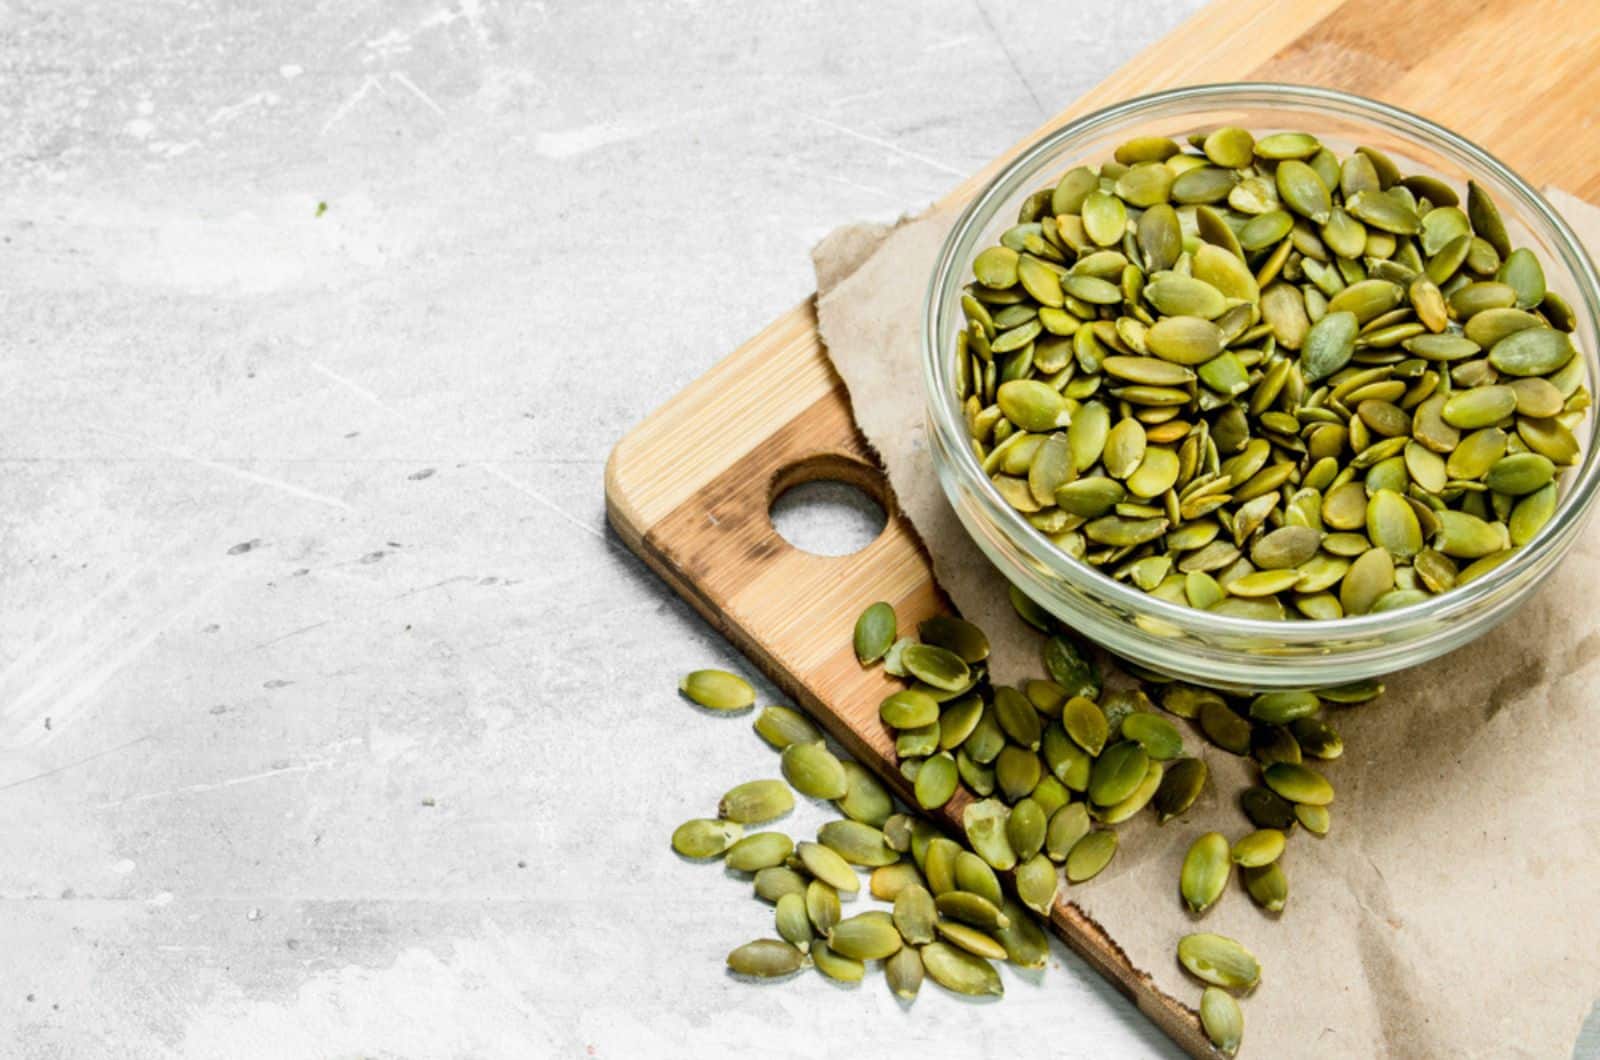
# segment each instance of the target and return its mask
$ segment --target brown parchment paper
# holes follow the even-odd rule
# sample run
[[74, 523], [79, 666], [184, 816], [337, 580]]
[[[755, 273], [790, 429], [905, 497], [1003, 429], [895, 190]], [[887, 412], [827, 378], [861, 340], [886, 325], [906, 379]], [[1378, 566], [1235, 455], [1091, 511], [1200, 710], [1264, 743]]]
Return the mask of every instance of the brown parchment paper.
[[[1185, 734], [1189, 749], [1207, 758], [1214, 781], [1188, 816], [1159, 827], [1148, 813], [1121, 827], [1122, 848], [1105, 873], [1068, 896], [1102, 924], [1161, 989], [1194, 1006], [1202, 989], [1175, 963], [1175, 943], [1189, 930], [1215, 931], [1241, 940], [1263, 961], [1263, 982], [1245, 1003], [1246, 1055], [1289, 1057], [1566, 1057], [1600, 989], [1600, 525], [1594, 520], [1560, 572], [1504, 625], [1460, 651], [1388, 679], [1388, 694], [1371, 704], [1331, 711], [1347, 747], [1341, 759], [1323, 764], [1336, 789], [1331, 832], [1321, 840], [1297, 829], [1283, 858], [1291, 895], [1279, 918], [1256, 909], [1237, 880], [1204, 918], [1189, 916], [1176, 893], [1179, 867], [1189, 842], [1208, 829], [1236, 838], [1251, 829], [1235, 798], [1251, 777], [1245, 762], [1211, 746], [1196, 731]], [[918, 344], [922, 297], [938, 247], [956, 215], [934, 212], [891, 228], [852, 225], [833, 233], [815, 249], [820, 330], [833, 362], [848, 386], [857, 423], [884, 460], [894, 492], [930, 551], [939, 580], [959, 609], [992, 633], [992, 675], [1002, 684], [1042, 675], [1038, 635], [1016, 620], [994, 571], [961, 528], [935, 481], [923, 420]], [[1600, 251], [1600, 210], [1555, 191], [1550, 197], [1594, 251]]]

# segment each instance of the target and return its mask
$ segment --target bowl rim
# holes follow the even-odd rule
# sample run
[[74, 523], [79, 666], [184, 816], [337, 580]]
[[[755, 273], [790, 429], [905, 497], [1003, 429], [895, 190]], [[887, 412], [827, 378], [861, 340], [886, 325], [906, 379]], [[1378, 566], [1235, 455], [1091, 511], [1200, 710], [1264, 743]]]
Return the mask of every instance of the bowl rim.
[[[1576, 281], [1582, 306], [1576, 333], [1587, 322], [1591, 340], [1600, 324], [1600, 276], [1576, 233], [1538, 191], [1495, 156], [1459, 134], [1400, 107], [1337, 89], [1272, 82], [1224, 82], [1168, 89], [1127, 99], [1074, 119], [1030, 144], [1012, 159], [965, 206], [942, 242], [924, 297], [921, 333], [925, 410], [938, 447], [946, 453], [942, 464], [968, 483], [987, 515], [1030, 560], [1082, 591], [1123, 611], [1164, 619], [1201, 638], [1262, 638], [1297, 644], [1350, 640], [1396, 632], [1414, 623], [1444, 620], [1493, 601], [1501, 589], [1531, 568], [1550, 573], [1544, 561], [1554, 549], [1566, 550], [1592, 507], [1600, 484], [1600, 436], [1592, 409], [1589, 445], [1575, 478], [1553, 516], [1534, 541], [1517, 549], [1511, 558], [1470, 583], [1414, 604], [1382, 612], [1328, 619], [1255, 619], [1201, 611], [1140, 591], [1063, 552], [1005, 502], [980, 467], [962, 427], [963, 416], [939, 346], [939, 320], [946, 307], [946, 290], [960, 292], [958, 250], [977, 226], [989, 224], [999, 205], [1035, 176], [1067, 142], [1131, 118], [1175, 104], [1325, 107], [1374, 119], [1415, 139], [1435, 139], [1470, 162], [1468, 173], [1488, 173], [1519, 196], [1535, 227], [1546, 227], [1564, 264]], [[941, 486], [951, 504], [958, 504], [954, 486], [941, 474]], [[1600, 350], [1590, 349], [1586, 359], [1592, 368]]]

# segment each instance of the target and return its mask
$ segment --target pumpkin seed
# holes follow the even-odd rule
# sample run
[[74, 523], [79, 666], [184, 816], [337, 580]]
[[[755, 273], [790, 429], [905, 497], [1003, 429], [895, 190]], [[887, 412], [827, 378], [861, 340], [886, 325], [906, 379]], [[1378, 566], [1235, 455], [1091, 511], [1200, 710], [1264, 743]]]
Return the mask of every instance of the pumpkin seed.
[[683, 823], [674, 830], [671, 841], [674, 851], [685, 857], [703, 859], [721, 856], [741, 839], [743, 831], [741, 824], [729, 820], [695, 819]]
[[1263, 787], [1251, 787], [1240, 794], [1241, 809], [1257, 828], [1270, 828], [1285, 830], [1292, 828], [1295, 822], [1294, 804], [1270, 789]]
[[792, 744], [782, 751], [780, 762], [784, 777], [794, 789], [812, 798], [828, 800], [843, 798], [849, 789], [848, 778], [841, 762], [820, 742]]
[[843, 919], [835, 925], [828, 939], [828, 946], [836, 953], [858, 961], [879, 960], [887, 958], [902, 947], [903, 941], [890, 913], [874, 910]]
[[1333, 800], [1333, 788], [1322, 775], [1303, 765], [1287, 763], [1275, 763], [1263, 769], [1263, 779], [1268, 788], [1290, 802], [1314, 805], [1326, 805]]
[[1255, 868], [1275, 862], [1281, 855], [1286, 845], [1286, 838], [1283, 832], [1275, 829], [1260, 829], [1236, 841], [1232, 847], [1230, 853], [1233, 863], [1248, 868]]
[[1238, 942], [1221, 935], [1206, 933], [1187, 934], [1179, 943], [1177, 951], [1179, 961], [1192, 975], [1206, 983], [1229, 990], [1249, 990], [1259, 982], [1261, 970], [1257, 959]]
[[896, 639], [896, 617], [892, 606], [885, 602], [878, 602], [869, 606], [858, 619], [854, 631], [854, 649], [859, 662], [864, 666], [881, 659], [888, 651]]
[[1242, 1012], [1237, 1002], [1229, 993], [1215, 986], [1208, 986], [1202, 994], [1200, 1012], [1202, 1026], [1212, 1044], [1226, 1055], [1232, 1056], [1236, 1054], [1242, 1042], [1244, 1023]]
[[728, 848], [724, 856], [724, 862], [728, 868], [738, 871], [754, 873], [760, 870], [782, 865], [793, 851], [794, 845], [789, 836], [775, 832], [761, 832], [743, 837]]
[[774, 904], [786, 894], [795, 893], [804, 895], [807, 889], [807, 880], [787, 865], [758, 870], [754, 877], [754, 891], [757, 897]]
[[1101, 873], [1117, 850], [1118, 842], [1117, 833], [1113, 830], [1105, 829], [1091, 832], [1079, 839], [1069, 852], [1065, 861], [1065, 874], [1068, 881], [1075, 884], [1086, 881]]
[[1003, 995], [1004, 988], [997, 972], [985, 959], [943, 942], [933, 942], [921, 948], [919, 952], [928, 977], [952, 992], [970, 996]]
[[758, 734], [771, 745], [780, 751], [793, 743], [807, 743], [822, 740], [822, 732], [802, 714], [790, 708], [781, 706], [768, 706], [755, 718], [754, 727]]
[[1288, 888], [1287, 879], [1280, 862], [1273, 861], [1262, 866], [1242, 868], [1241, 873], [1247, 891], [1255, 902], [1268, 912], [1280, 913], [1286, 903]]
[[796, 854], [806, 871], [838, 892], [853, 894], [859, 892], [859, 880], [847, 861], [832, 849], [817, 843], [801, 842], [796, 845]]
[[[1166, 771], [1152, 800], [1161, 823], [1188, 811], [1203, 790], [1208, 771], [1204, 760], [1197, 758], [1185, 758], [1174, 763]], [[1056, 819], [1052, 818], [1051, 825], [1053, 830]]]
[[719, 670], [706, 669], [692, 672], [681, 678], [679, 686], [680, 692], [694, 703], [707, 709], [722, 711], [737, 711], [754, 705], [755, 691], [748, 681], [734, 674]]
[[1231, 875], [1231, 865], [1227, 840], [1221, 833], [1211, 832], [1199, 836], [1190, 847], [1184, 859], [1180, 875], [1180, 892], [1186, 904], [1194, 912], [1203, 913], [1220, 897]]
[[782, 816], [792, 810], [794, 803], [790, 789], [780, 780], [756, 780], [739, 785], [727, 792], [719, 802], [719, 817], [741, 824], [756, 824], [768, 822]]
[[728, 967], [736, 974], [759, 978], [778, 978], [792, 974], [802, 969], [806, 962], [806, 955], [790, 943], [774, 939], [759, 939], [741, 946], [729, 953], [727, 960]]
[[907, 1000], [913, 1000], [919, 992], [924, 978], [924, 966], [918, 951], [910, 946], [906, 946], [888, 958], [884, 965], [885, 978], [891, 990], [897, 997]]

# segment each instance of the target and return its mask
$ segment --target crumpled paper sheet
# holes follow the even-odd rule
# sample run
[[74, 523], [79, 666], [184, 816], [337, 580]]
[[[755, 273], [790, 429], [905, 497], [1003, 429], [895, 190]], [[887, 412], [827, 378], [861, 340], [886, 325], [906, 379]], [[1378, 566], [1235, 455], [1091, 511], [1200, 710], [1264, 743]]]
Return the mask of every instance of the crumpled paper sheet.
[[[1179, 868], [1190, 841], [1211, 829], [1235, 839], [1252, 828], [1235, 801], [1253, 774], [1244, 761], [1210, 746], [1196, 730], [1185, 735], [1190, 752], [1206, 757], [1214, 781], [1187, 816], [1159, 827], [1148, 813], [1121, 827], [1122, 848], [1104, 873], [1067, 896], [1101, 924], [1162, 990], [1195, 1007], [1202, 989], [1175, 962], [1175, 942], [1189, 931], [1212, 931], [1240, 939], [1262, 960], [1263, 982], [1245, 1002], [1246, 1055], [1302, 1057], [1567, 1057], [1600, 986], [1600, 745], [1600, 523], [1597, 517], [1573, 549], [1564, 568], [1507, 622], [1469, 647], [1389, 679], [1387, 695], [1367, 706], [1329, 709], [1347, 744], [1342, 759], [1323, 764], [1336, 789], [1331, 832], [1321, 840], [1297, 828], [1283, 859], [1291, 896], [1278, 918], [1258, 910], [1236, 880], [1203, 918], [1187, 914], [1176, 891]], [[936, 482], [924, 424], [918, 342], [924, 286], [955, 211], [944, 210], [894, 226], [848, 226], [830, 235], [814, 250], [821, 336], [851, 395], [856, 421], [882, 458], [897, 499], [929, 548], [938, 579], [958, 608], [992, 634], [992, 675], [1003, 684], [1043, 675], [1038, 636], [1014, 617], [999, 577], [963, 531]], [[1550, 197], [1591, 247], [1600, 252], [1600, 210], [1555, 191]]]

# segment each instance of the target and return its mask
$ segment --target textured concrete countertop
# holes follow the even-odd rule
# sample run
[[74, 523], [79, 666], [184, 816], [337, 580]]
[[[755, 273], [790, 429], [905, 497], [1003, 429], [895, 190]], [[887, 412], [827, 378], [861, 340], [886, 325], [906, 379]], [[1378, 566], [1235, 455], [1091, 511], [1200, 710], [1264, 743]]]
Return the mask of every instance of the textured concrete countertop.
[[[771, 924], [742, 881], [674, 858], [667, 836], [734, 782], [776, 769], [746, 719], [712, 720], [676, 700], [677, 675], [698, 665], [749, 667], [614, 538], [603, 521], [602, 462], [625, 430], [810, 289], [809, 246], [833, 225], [927, 203], [1189, 14], [1196, 2], [642, 2], [56, 3], [22, 0], [0, 11], [0, 384], [0, 814], [0, 1053], [8, 1057], [326, 1057], [1135, 1056], [1173, 1053], [1166, 1040], [1061, 947], [1042, 978], [1009, 973], [1003, 1004], [965, 1004], [933, 987], [904, 1011], [877, 977], [846, 991], [813, 976], [763, 989], [728, 979], [722, 956]], [[791, 523], [827, 546], [859, 533], [860, 512], [798, 510]]]

